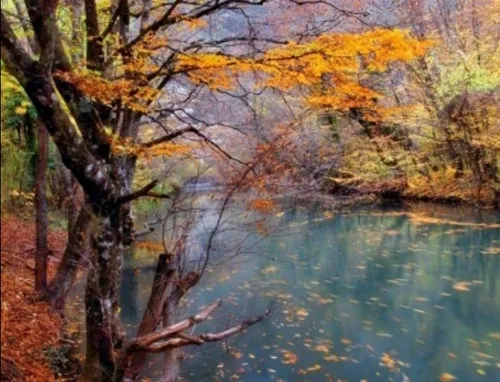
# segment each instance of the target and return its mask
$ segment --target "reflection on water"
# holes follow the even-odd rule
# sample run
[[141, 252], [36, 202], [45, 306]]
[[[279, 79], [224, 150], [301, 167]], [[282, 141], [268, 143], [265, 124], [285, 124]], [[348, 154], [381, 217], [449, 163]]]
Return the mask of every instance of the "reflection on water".
[[[222, 330], [236, 319], [257, 315], [271, 304], [273, 313], [268, 319], [227, 342], [186, 349], [182, 375], [189, 381], [237, 380], [248, 381], [363, 381], [438, 381], [446, 373], [460, 381], [500, 381], [500, 217], [494, 214], [426, 206], [427, 211], [365, 211], [342, 214], [331, 214], [293, 209], [276, 218], [278, 226], [290, 228], [260, 243], [250, 255], [243, 255], [208, 272], [200, 286], [188, 296], [187, 313], [221, 296], [226, 303], [210, 322], [195, 328], [195, 332]], [[154, 257], [149, 263], [135, 253], [125, 265], [122, 292], [122, 318], [132, 333], [145, 307], [154, 271]], [[154, 378], [156, 368], [154, 360], [149, 369], [150, 376]]]

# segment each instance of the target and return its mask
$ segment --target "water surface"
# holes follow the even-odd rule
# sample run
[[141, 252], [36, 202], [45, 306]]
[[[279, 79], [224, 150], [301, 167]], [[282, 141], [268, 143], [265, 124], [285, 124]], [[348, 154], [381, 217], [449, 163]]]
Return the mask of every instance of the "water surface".
[[[500, 381], [500, 216], [496, 213], [425, 205], [403, 210], [369, 210], [334, 214], [296, 208], [281, 213], [274, 218], [280, 231], [251, 247], [252, 251], [222, 264], [206, 274], [198, 288], [188, 295], [186, 313], [191, 313], [220, 297], [226, 302], [209, 322], [196, 327], [194, 333], [221, 330], [240, 319], [258, 314], [270, 306], [273, 312], [267, 319], [227, 342], [187, 348], [182, 369], [184, 379], [191, 381], [364, 381], [438, 381], [446, 372], [460, 381]], [[132, 333], [145, 307], [154, 271], [154, 259], [137, 250], [126, 260], [122, 289], [122, 318]], [[152, 361], [147, 372], [153, 380], [160, 371], [161, 358]], [[230, 231], [217, 238], [219, 243], [229, 240], [234, 233]]]

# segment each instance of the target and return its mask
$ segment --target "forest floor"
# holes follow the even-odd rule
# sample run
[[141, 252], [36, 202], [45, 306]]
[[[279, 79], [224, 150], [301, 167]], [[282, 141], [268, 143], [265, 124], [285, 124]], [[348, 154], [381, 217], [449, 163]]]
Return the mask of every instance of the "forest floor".
[[[62, 320], [59, 315], [51, 311], [46, 303], [36, 301], [34, 291], [34, 271], [35, 227], [32, 221], [22, 220], [16, 216], [2, 214], [1, 223], [1, 361], [2, 370], [0, 380], [45, 381], [56, 381], [54, 371], [50, 366], [50, 361], [46, 354], [48, 350], [57, 348], [59, 342], [62, 325]], [[52, 251], [49, 261], [49, 278], [55, 273], [57, 260], [61, 255], [66, 243], [66, 231], [61, 230], [49, 232], [49, 247]]]

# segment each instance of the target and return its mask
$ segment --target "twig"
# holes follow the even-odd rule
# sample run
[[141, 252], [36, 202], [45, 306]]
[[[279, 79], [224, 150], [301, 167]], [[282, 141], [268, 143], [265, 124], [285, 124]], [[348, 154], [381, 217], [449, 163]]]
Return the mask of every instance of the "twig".
[[154, 180], [142, 188], [136, 191], [126, 195], [121, 196], [117, 199], [118, 204], [124, 204], [132, 201], [143, 196], [145, 196], [158, 184], [158, 180]]

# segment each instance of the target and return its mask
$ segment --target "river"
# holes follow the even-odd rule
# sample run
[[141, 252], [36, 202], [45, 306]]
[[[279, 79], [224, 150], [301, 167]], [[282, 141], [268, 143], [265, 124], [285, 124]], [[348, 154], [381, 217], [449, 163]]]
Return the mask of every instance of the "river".
[[[194, 334], [209, 330], [222, 330], [239, 319], [255, 316], [270, 306], [272, 313], [267, 319], [226, 342], [186, 348], [181, 377], [189, 381], [437, 381], [455, 378], [459, 381], [500, 381], [500, 217], [498, 213], [455, 207], [448, 207], [423, 204], [409, 208], [363, 209], [347, 212], [324, 212], [313, 209], [294, 208], [274, 214], [270, 236], [264, 238], [255, 232], [245, 237], [246, 251], [228, 261], [224, 261], [205, 274], [200, 284], [186, 298], [186, 315], [220, 298], [226, 302], [210, 321], [195, 328]], [[145, 307], [154, 272], [155, 256], [143, 247], [132, 251], [125, 260], [122, 283], [121, 318], [132, 335]], [[146, 372], [153, 381], [161, 370], [161, 356], [152, 360]], [[219, 244], [232, 240], [237, 231], [227, 230], [218, 237]]]

